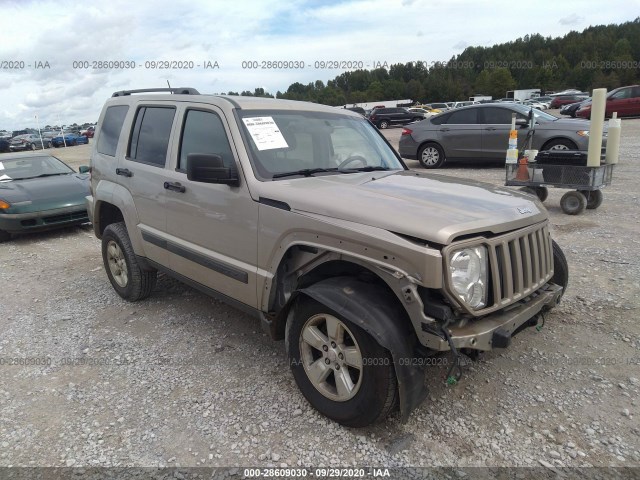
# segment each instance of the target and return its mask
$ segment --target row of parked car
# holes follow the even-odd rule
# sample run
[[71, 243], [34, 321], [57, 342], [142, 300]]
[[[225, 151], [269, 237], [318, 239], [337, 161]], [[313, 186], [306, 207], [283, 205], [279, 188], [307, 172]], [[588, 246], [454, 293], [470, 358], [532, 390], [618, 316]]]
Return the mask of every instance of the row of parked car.
[[[640, 116], [640, 85], [634, 85], [632, 86], [626, 86], [615, 89], [608, 93], [606, 98], [605, 115], [608, 119], [612, 116], [613, 112], [617, 112], [618, 117]], [[561, 114], [573, 117], [590, 118], [592, 103], [591, 98], [587, 96], [583, 96], [566, 102], [560, 110]]]
[[32, 151], [40, 149], [55, 148], [66, 146], [73, 146], [81, 144], [87, 144], [94, 133], [94, 126], [81, 132], [68, 132], [63, 135], [57, 132], [49, 132], [45, 131], [40, 134], [25, 133], [19, 132], [15, 135], [7, 136], [0, 138], [0, 153], [23, 151]]

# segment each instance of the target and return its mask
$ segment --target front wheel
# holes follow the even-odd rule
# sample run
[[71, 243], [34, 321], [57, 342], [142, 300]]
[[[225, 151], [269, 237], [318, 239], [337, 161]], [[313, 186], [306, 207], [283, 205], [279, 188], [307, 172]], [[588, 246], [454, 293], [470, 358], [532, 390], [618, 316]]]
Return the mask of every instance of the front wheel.
[[378, 127], [381, 129], [385, 129], [389, 127], [390, 125], [389, 121], [387, 120], [382, 120], [378, 123]]
[[340, 424], [351, 427], [363, 427], [385, 418], [396, 406], [397, 388], [394, 366], [391, 355], [372, 338], [366, 331], [314, 300], [302, 296], [297, 302], [293, 316], [287, 325], [286, 340], [287, 350], [293, 375], [298, 386], [305, 397], [316, 410]]
[[552, 240], [552, 245], [554, 265], [554, 274], [550, 282], [562, 287], [562, 292], [558, 300], [558, 303], [565, 292], [568, 285], [569, 271], [568, 263], [564, 254], [560, 246], [556, 242]]
[[139, 265], [129, 238], [124, 222], [109, 224], [104, 231], [102, 239], [102, 253], [104, 266], [112, 286], [121, 297], [132, 302], [140, 300], [148, 297], [156, 284], [157, 274], [155, 270], [145, 271]]
[[433, 169], [441, 167], [444, 164], [445, 158], [444, 152], [440, 146], [436, 144], [427, 144], [420, 148], [418, 154], [418, 158], [420, 163], [424, 168], [429, 169]]
[[577, 145], [573, 142], [569, 140], [560, 139], [556, 139], [551, 141], [543, 147], [543, 150], [576, 150], [578, 149]]
[[3, 230], [0, 230], [0, 243], [10, 240], [11, 236], [11, 234]]
[[34, 151], [36, 150], [36, 148], [35, 144], [31, 143], [28, 147], [29, 150]]

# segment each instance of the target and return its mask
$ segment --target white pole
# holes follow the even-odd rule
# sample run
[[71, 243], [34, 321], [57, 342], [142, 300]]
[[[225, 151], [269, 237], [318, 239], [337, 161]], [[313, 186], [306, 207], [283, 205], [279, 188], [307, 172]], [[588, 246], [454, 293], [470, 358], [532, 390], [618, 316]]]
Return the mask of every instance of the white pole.
[[37, 127], [39, 134], [42, 149], [44, 150], [44, 145], [40, 128], [38, 119], [38, 115], [36, 113], [35, 116]]
[[606, 101], [606, 88], [593, 89], [592, 99], [591, 118], [589, 132], [588, 152], [587, 161], [587, 166], [594, 167], [600, 167], [603, 130], [604, 124]]
[[614, 164], [618, 163], [621, 129], [621, 120], [617, 118], [617, 112], [613, 112], [611, 120], [609, 120], [608, 137], [605, 158], [607, 164]]

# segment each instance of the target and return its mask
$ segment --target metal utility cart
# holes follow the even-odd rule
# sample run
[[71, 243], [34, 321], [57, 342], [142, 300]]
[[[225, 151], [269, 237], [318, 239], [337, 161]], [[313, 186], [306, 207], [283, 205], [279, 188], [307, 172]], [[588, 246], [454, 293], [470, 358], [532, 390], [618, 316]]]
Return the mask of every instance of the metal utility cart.
[[602, 204], [603, 196], [601, 189], [611, 183], [613, 168], [614, 164], [603, 164], [594, 167], [586, 166], [586, 152], [568, 151], [543, 151], [536, 156], [535, 161], [527, 164], [506, 164], [506, 186], [522, 186], [522, 190], [537, 195], [540, 201], [544, 202], [548, 195], [548, 187], [553, 187], [573, 190], [563, 194], [559, 205], [566, 214], [575, 215], [582, 213], [586, 209], [596, 209]]

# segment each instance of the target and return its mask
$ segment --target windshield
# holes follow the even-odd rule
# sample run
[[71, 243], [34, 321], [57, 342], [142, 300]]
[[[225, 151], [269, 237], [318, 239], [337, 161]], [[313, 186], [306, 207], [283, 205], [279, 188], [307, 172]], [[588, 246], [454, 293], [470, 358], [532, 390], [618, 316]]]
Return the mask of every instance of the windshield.
[[243, 132], [250, 147], [252, 166], [257, 177], [263, 180], [288, 177], [285, 173], [302, 172], [298, 175], [352, 173], [356, 171], [379, 170], [400, 170], [405, 168], [394, 152], [384, 140], [375, 127], [363, 118], [325, 112], [291, 111], [272, 111], [239, 111]]
[[18, 180], [43, 176], [66, 174], [73, 173], [73, 170], [56, 158], [51, 156], [29, 156], [31, 157], [13, 158], [4, 158], [0, 159], [0, 181], [5, 181]]
[[[555, 121], [559, 119], [554, 116], [541, 111], [536, 109], [533, 109], [535, 121], [543, 120], [541, 121]], [[527, 106], [514, 104], [510, 107], [525, 115], [528, 115], [532, 108]]]

